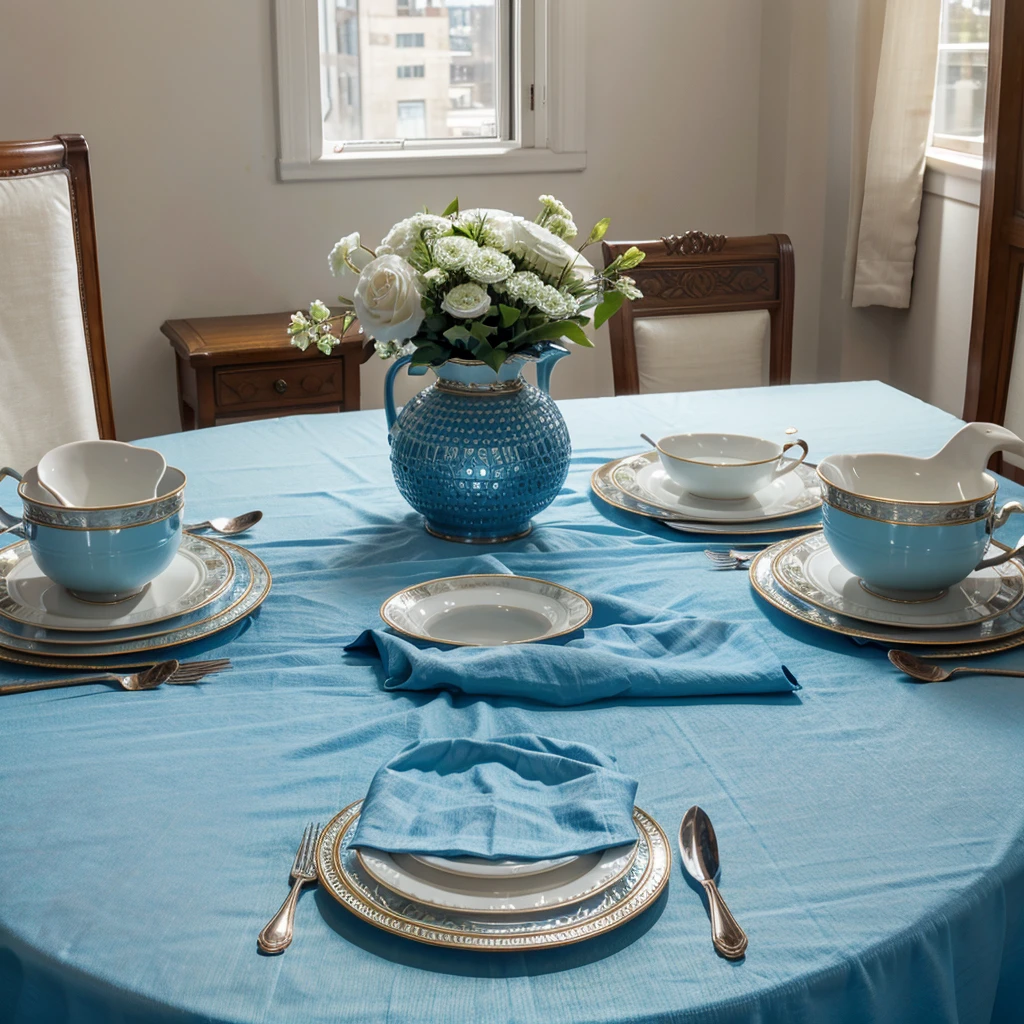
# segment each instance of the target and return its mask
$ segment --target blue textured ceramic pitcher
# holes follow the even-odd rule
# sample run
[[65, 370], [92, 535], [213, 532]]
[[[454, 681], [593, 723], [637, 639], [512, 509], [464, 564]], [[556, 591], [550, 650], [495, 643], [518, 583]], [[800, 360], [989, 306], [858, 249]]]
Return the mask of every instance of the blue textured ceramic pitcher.
[[[393, 390], [397, 373], [412, 360], [410, 355], [398, 359], [389, 370], [385, 382], [385, 402], [393, 472], [399, 491], [412, 507], [425, 516], [426, 531], [444, 539], [472, 543], [497, 543], [525, 536], [532, 528], [531, 518], [554, 500], [567, 476], [571, 452], [568, 431], [559, 410], [547, 392], [553, 364], [568, 352], [560, 346], [548, 345], [535, 356], [516, 355], [505, 362], [497, 372], [481, 362], [453, 359], [434, 369], [438, 379], [396, 413]], [[536, 360], [538, 388], [527, 383], [520, 374], [527, 360]], [[423, 373], [426, 368], [411, 368], [409, 373]]]

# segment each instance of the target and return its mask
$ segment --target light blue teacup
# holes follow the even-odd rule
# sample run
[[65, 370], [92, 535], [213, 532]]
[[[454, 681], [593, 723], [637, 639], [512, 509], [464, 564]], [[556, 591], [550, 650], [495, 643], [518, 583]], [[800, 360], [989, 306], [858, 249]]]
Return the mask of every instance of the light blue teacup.
[[[0, 478], [8, 475], [20, 480], [18, 492], [23, 504], [20, 531], [28, 540], [35, 561], [45, 575], [68, 590], [75, 598], [94, 603], [116, 603], [136, 595], [171, 563], [181, 543], [186, 479], [184, 472], [169, 466], [164, 473], [154, 499], [103, 507], [75, 507], [58, 505], [40, 484], [35, 467], [21, 476], [10, 468], [0, 469]], [[0, 510], [0, 523], [12, 527], [16, 518]]]

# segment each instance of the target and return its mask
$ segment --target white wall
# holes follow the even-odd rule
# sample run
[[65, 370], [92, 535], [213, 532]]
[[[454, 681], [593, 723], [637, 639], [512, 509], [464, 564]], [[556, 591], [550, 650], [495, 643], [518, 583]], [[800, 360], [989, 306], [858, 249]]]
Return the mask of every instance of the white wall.
[[[91, 148], [103, 298], [118, 430], [127, 439], [178, 429], [172, 357], [158, 326], [164, 319], [286, 310], [338, 293], [325, 265], [328, 251], [339, 235], [358, 228], [369, 239], [380, 238], [392, 222], [423, 204], [439, 210], [457, 193], [465, 205], [495, 205], [531, 212], [538, 194], [551, 191], [566, 200], [584, 231], [598, 216], [612, 216], [612, 237], [638, 239], [691, 229], [740, 234], [756, 231], [761, 30], [759, 0], [588, 0], [588, 169], [576, 174], [403, 181], [280, 183], [275, 180], [276, 137], [270, 0], [13, 0], [3, 6], [0, 48], [0, 139], [39, 138], [62, 132], [82, 132]], [[603, 330], [594, 352], [578, 352], [555, 371], [555, 394], [562, 396], [611, 393], [610, 362]], [[383, 367], [373, 362], [363, 369], [364, 406], [378, 406]], [[809, 375], [815, 360], [805, 352], [800, 364]]]

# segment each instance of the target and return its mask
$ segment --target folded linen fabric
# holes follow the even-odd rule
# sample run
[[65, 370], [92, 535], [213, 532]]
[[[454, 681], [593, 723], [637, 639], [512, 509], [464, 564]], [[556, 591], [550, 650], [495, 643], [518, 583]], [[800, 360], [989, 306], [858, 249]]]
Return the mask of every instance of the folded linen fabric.
[[795, 679], [752, 625], [647, 609], [614, 597], [595, 600], [593, 620], [581, 633], [550, 641], [494, 647], [450, 647], [413, 641], [382, 630], [366, 630], [345, 650], [379, 656], [384, 672], [384, 688], [391, 690], [455, 690], [471, 695], [510, 696], [564, 707], [609, 698], [658, 698], [776, 693], [790, 693], [799, 687]]
[[511, 857], [535, 859], [587, 853], [636, 841], [632, 815], [637, 782], [616, 770], [614, 759], [585, 744], [519, 733], [486, 739], [446, 738], [419, 740], [407, 746], [376, 772], [362, 807], [352, 844], [386, 851], [447, 856], [471, 855], [491, 859]]

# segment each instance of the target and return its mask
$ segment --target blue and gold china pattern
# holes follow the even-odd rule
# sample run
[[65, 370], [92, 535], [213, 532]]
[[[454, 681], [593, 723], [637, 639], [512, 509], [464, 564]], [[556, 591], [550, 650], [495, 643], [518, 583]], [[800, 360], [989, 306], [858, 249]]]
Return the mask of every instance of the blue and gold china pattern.
[[550, 346], [537, 357], [538, 388], [527, 383], [520, 374], [526, 358], [513, 356], [496, 372], [481, 362], [451, 360], [434, 369], [438, 380], [409, 401], [399, 414], [395, 409], [393, 390], [396, 373], [412, 359], [407, 355], [393, 363], [386, 378], [385, 397], [393, 473], [399, 490], [409, 504], [425, 516], [427, 532], [445, 539], [473, 543], [497, 543], [527, 535], [532, 527], [531, 518], [554, 501], [567, 476], [571, 452], [569, 434], [560, 412], [546, 390], [552, 364], [567, 353], [562, 347]]

